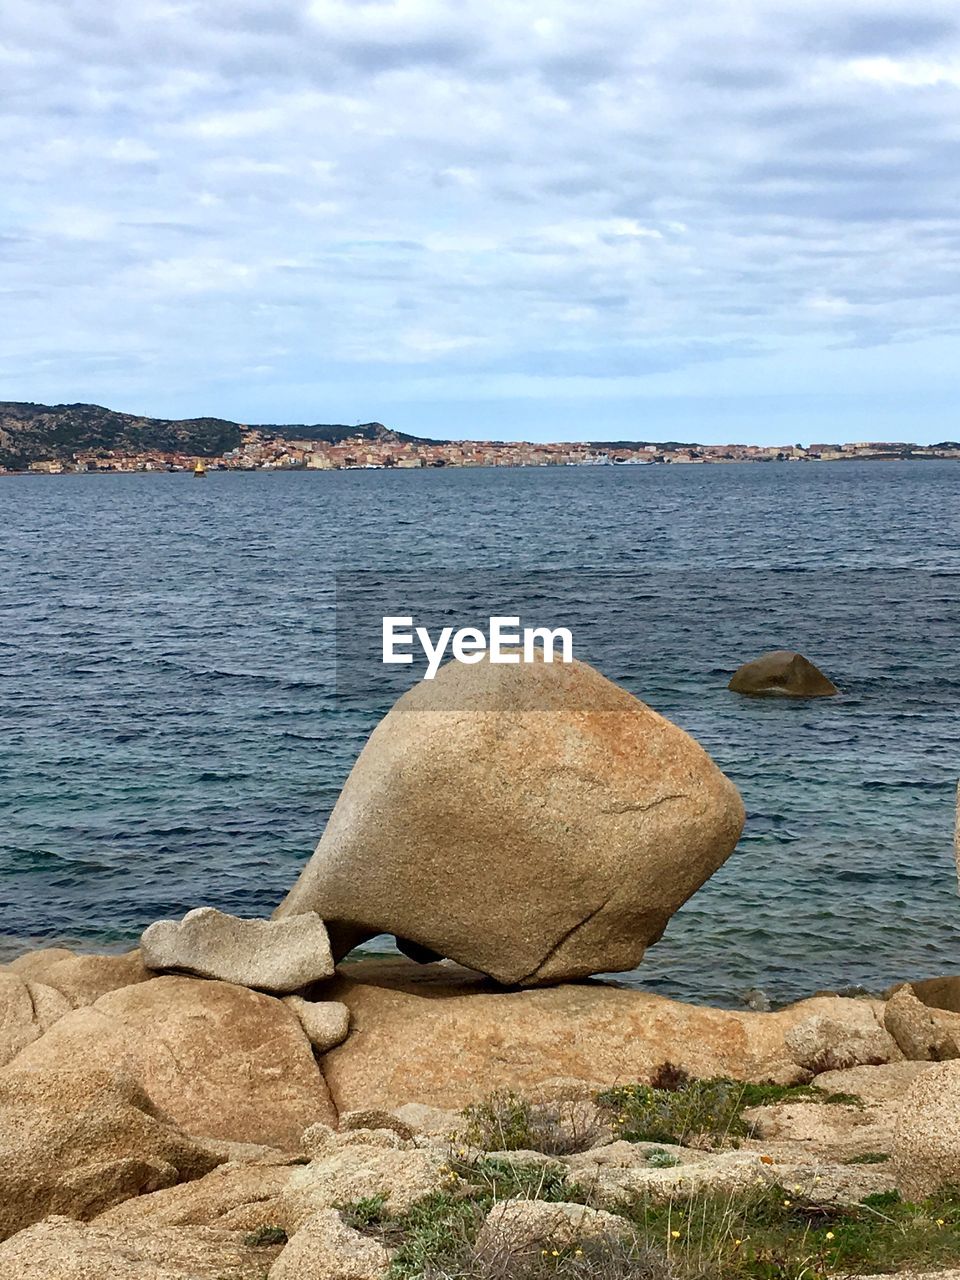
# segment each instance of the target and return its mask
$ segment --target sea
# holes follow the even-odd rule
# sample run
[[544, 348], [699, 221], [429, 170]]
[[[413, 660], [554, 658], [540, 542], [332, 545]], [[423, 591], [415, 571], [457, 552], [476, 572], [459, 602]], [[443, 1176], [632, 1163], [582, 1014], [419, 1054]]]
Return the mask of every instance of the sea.
[[[575, 652], [697, 738], [740, 789], [749, 817], [736, 853], [676, 915], [636, 970], [615, 980], [670, 996], [727, 1005], [782, 1003], [821, 990], [880, 990], [897, 981], [960, 971], [960, 907], [953, 853], [955, 789], [960, 766], [960, 464], [932, 461], [250, 473], [17, 476], [0, 478], [0, 960], [41, 944], [114, 951], [133, 946], [145, 925], [205, 904], [250, 917], [271, 912], [310, 855], [361, 747], [396, 695], [423, 671], [382, 667], [374, 642], [385, 608], [457, 626], [492, 612], [571, 630]], [[839, 697], [812, 701], [754, 700], [729, 693], [726, 681], [740, 663], [772, 647], [802, 650], [840, 686]], [[387, 936], [365, 949], [392, 952]]]

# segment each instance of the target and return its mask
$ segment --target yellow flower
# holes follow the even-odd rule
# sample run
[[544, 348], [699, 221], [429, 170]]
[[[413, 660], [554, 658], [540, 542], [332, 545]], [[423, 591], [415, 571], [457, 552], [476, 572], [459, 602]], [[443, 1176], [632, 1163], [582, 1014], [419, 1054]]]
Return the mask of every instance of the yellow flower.
[[559, 1257], [559, 1251], [557, 1250], [553, 1250], [552, 1252], [552, 1256], [555, 1257]]
[[936, 1224], [938, 1227], [942, 1227], [945, 1225], [945, 1221], [941, 1218], [936, 1219]]
[[541, 1252], [541, 1256], [546, 1257], [548, 1252], [545, 1248]]
[[828, 1231], [825, 1235], [825, 1240], [832, 1241], [835, 1237], [833, 1231]]
[[575, 1252], [575, 1256], [578, 1257], [582, 1257], [583, 1255], [583, 1250], [578, 1248]]
[[679, 1239], [681, 1234], [679, 1230], [671, 1230], [671, 1236], [675, 1239]]
[[792, 1202], [790, 1200], [786, 1199], [783, 1202], [783, 1206], [786, 1207], [791, 1207]]

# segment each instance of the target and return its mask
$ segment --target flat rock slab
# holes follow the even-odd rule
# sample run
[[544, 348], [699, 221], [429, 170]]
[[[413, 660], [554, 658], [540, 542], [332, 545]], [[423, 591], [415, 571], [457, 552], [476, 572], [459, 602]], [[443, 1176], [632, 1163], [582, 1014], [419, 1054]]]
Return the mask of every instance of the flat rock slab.
[[34, 1225], [0, 1245], [0, 1271], [6, 1280], [205, 1280], [261, 1280], [269, 1263], [281, 1252], [279, 1248], [254, 1248], [245, 1244], [243, 1234], [206, 1228], [162, 1228], [139, 1233], [84, 1224], [56, 1215]]
[[803, 1078], [800, 1068], [786, 1060], [785, 1035], [792, 1026], [821, 1013], [841, 1022], [863, 1018], [863, 1001], [820, 996], [776, 1012], [760, 1013], [700, 1006], [598, 981], [508, 992], [481, 976], [454, 965], [417, 966], [410, 960], [345, 963], [324, 994], [349, 1006], [352, 1031], [346, 1042], [325, 1054], [323, 1073], [340, 1112], [380, 1107], [389, 1109], [413, 1102], [455, 1111], [498, 1088], [537, 1094], [561, 1077], [597, 1088], [615, 1081], [646, 1080], [666, 1060], [699, 1077], [724, 1076], [791, 1083]]
[[189, 911], [181, 921], [158, 921], [148, 927], [141, 939], [143, 963], [154, 971], [182, 971], [273, 993], [290, 993], [333, 974], [334, 968], [327, 931], [320, 917], [311, 911], [275, 920], [239, 918], [206, 906]]
[[288, 1185], [295, 1171], [303, 1166], [299, 1157], [278, 1155], [273, 1161], [231, 1162], [198, 1179], [125, 1200], [96, 1218], [97, 1225], [114, 1228], [126, 1227], [135, 1233], [159, 1227], [210, 1226], [225, 1230], [250, 1232], [276, 1222], [275, 1202]]

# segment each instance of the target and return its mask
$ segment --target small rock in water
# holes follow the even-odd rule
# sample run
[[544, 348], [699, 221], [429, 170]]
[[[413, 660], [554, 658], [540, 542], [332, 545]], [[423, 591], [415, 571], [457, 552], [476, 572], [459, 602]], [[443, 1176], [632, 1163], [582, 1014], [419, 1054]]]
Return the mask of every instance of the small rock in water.
[[742, 665], [734, 674], [728, 685], [729, 690], [742, 694], [756, 696], [805, 698], [834, 696], [840, 691], [817, 667], [801, 654], [791, 651], [779, 650], [770, 652]]
[[772, 1007], [770, 999], [764, 991], [758, 988], [751, 988], [744, 992], [741, 997], [743, 1004], [748, 1008], [757, 1012], [770, 1012]]
[[181, 921], [158, 921], [148, 927], [141, 939], [142, 961], [150, 969], [182, 971], [273, 993], [290, 993], [335, 972], [326, 927], [317, 914], [308, 912], [276, 920], [242, 919], [206, 906], [189, 911]]

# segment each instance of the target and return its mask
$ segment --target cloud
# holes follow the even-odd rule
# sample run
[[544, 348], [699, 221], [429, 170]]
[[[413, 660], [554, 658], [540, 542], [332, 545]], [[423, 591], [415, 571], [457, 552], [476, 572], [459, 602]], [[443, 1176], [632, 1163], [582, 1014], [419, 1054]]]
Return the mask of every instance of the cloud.
[[[0, 362], [0, 397], [126, 400], [158, 412], [230, 413], [241, 418], [365, 418], [402, 404], [407, 428], [463, 396], [522, 395], [524, 420], [549, 435], [557, 401], [575, 384], [612, 398], [655, 376], [688, 397], [705, 370], [730, 361], [747, 400], [764, 370], [811, 368], [810, 352], [875, 351], [879, 363], [895, 345], [936, 343], [955, 330], [960, 272], [959, 146], [954, 125], [960, 99], [960, 40], [951, 0], [915, 7], [883, 0], [722, 0], [713, 7], [655, 0], [610, 0], [603, 8], [557, 0], [544, 12], [506, 0], [211, 0], [88, 4], [80, 0], [7, 0], [0, 15], [0, 134], [6, 173], [0, 200], [0, 327], [17, 335]], [[849, 358], [849, 396], [862, 392], [863, 360]]]

